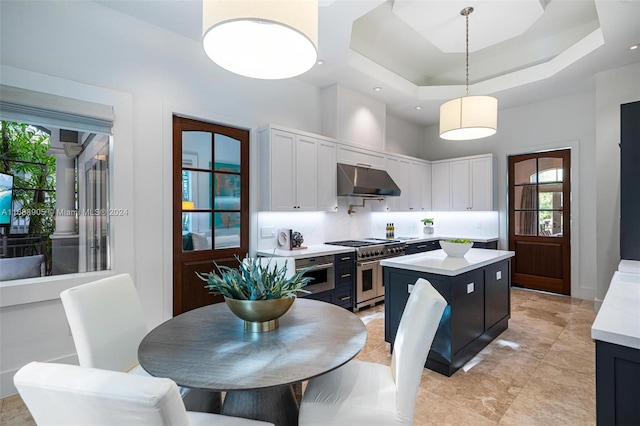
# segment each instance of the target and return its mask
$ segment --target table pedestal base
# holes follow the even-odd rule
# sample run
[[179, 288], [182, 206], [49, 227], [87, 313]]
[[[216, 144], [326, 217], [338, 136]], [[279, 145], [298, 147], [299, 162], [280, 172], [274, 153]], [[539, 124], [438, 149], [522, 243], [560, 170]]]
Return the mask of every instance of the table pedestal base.
[[240, 390], [227, 392], [224, 399], [222, 407], [221, 414], [226, 415], [254, 419], [273, 423], [277, 426], [298, 426], [298, 405], [295, 398], [295, 394], [291, 385], [286, 385], [254, 390]]

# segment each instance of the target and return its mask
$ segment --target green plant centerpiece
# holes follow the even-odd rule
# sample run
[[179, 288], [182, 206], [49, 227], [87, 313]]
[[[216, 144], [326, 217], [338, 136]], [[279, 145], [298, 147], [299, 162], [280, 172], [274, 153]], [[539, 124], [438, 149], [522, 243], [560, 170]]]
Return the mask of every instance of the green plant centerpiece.
[[432, 218], [424, 218], [420, 220], [422, 222], [424, 226], [423, 231], [425, 234], [433, 234], [434, 230], [434, 219]]
[[216, 270], [206, 273], [195, 273], [199, 278], [206, 282], [205, 288], [209, 289], [211, 294], [224, 296], [225, 301], [230, 310], [237, 316], [245, 321], [245, 330], [255, 332], [271, 331], [279, 327], [278, 318], [285, 314], [293, 304], [298, 293], [311, 293], [303, 288], [312, 278], [304, 274], [314, 267], [305, 268], [293, 273], [287, 271], [287, 264], [279, 267], [273, 257], [269, 258], [247, 258], [243, 260], [235, 256], [239, 264], [238, 269], [214, 263]]
[[473, 245], [472, 241], [467, 239], [449, 239], [447, 240], [442, 240], [439, 242], [441, 247], [448, 256], [453, 257], [464, 257], [465, 255]]

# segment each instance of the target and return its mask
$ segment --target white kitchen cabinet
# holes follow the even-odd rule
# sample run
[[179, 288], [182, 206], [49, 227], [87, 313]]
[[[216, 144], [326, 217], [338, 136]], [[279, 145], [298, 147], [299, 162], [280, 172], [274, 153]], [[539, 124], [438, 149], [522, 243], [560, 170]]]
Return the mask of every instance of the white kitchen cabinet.
[[401, 195], [397, 197], [386, 197], [386, 209], [389, 211], [410, 211], [431, 210], [431, 167], [429, 163], [411, 160], [401, 157], [391, 156], [387, 156], [385, 160], [385, 169], [401, 190]]
[[385, 164], [386, 156], [382, 153], [376, 151], [358, 148], [340, 144], [338, 147], [338, 162], [351, 165], [364, 165], [376, 169], [385, 169]]
[[480, 156], [437, 162], [432, 164], [432, 210], [463, 210], [486, 211], [493, 210], [493, 161], [491, 155]]
[[419, 175], [420, 177], [418, 190], [420, 194], [419, 210], [424, 211], [428, 211], [432, 210], [432, 176], [431, 167], [432, 167], [430, 163], [418, 163], [421, 164], [420, 171], [421, 171]]
[[450, 166], [450, 162], [446, 161], [442, 162], [436, 162], [431, 164], [431, 172], [432, 204], [431, 208], [435, 211], [442, 211], [451, 210], [451, 200], [450, 177], [451, 173]]
[[317, 147], [317, 168], [318, 172], [317, 187], [317, 210], [322, 211], [337, 211], [337, 148], [335, 143], [330, 141], [326, 141], [319, 139]]
[[273, 211], [314, 211], [318, 209], [317, 195], [318, 191], [318, 157], [317, 153], [318, 139], [311, 137], [268, 127], [259, 132], [260, 192], [260, 204], [262, 210]]

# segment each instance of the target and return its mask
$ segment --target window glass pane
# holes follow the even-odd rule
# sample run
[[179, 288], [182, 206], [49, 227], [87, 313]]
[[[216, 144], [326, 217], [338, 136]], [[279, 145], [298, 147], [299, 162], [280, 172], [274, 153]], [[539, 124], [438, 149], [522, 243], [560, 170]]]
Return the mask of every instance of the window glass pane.
[[197, 168], [211, 170], [212, 153], [211, 150], [211, 133], [207, 132], [191, 131], [182, 131], [182, 166], [185, 168]]
[[240, 171], [240, 147], [241, 149], [240, 141], [221, 134], [215, 134], [215, 162], [214, 169], [217, 171], [227, 171], [239, 173]]
[[220, 213], [215, 213], [215, 249], [233, 247], [240, 247], [240, 213], [232, 213], [222, 212]]
[[214, 190], [214, 209], [219, 210], [240, 210], [240, 175], [232, 175], [220, 173], [215, 173]]
[[182, 195], [183, 201], [193, 203], [192, 205], [188, 204], [183, 204], [183, 210], [200, 209], [211, 209], [211, 184], [212, 172], [203, 172], [185, 171], [183, 170]]
[[521, 161], [514, 165], [514, 172], [515, 178], [514, 182], [516, 185], [521, 184], [536, 183], [536, 159], [531, 159], [527, 160]]
[[537, 211], [516, 211], [515, 214], [515, 222], [514, 226], [516, 235], [530, 235], [534, 236], [537, 235], [538, 224], [537, 215]]
[[110, 136], [102, 133], [84, 133], [71, 129], [60, 128], [53, 125], [35, 126], [25, 123], [0, 121], [0, 127], [7, 142], [0, 149], [0, 155], [6, 159], [0, 163], [0, 172], [14, 175], [11, 223], [0, 245], [0, 258], [17, 258], [0, 271], [0, 281], [6, 281], [47, 276], [106, 270], [110, 269], [111, 252], [110, 237], [113, 233], [111, 216], [128, 216], [128, 208], [110, 206], [109, 169]]
[[563, 179], [563, 170], [562, 168], [563, 162], [562, 158], [550, 157], [538, 158], [538, 182], [561, 182]]
[[183, 232], [182, 237], [183, 251], [190, 251], [207, 250], [211, 249], [211, 222], [212, 214], [210, 213], [192, 212], [194, 213], [182, 212]]
[[552, 210], [562, 209], [563, 203], [562, 184], [546, 184], [542, 185], [539, 185], [539, 209]]
[[536, 202], [536, 185], [524, 185], [520, 186], [516, 186], [514, 189], [514, 194], [515, 200], [514, 199], [515, 210], [537, 209]]

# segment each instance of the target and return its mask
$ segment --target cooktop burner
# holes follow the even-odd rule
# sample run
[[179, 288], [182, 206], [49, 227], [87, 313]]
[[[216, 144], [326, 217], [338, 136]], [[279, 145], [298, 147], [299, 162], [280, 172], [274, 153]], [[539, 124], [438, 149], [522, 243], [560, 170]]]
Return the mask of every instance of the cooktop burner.
[[327, 242], [324, 244], [333, 245], [337, 245], [349, 247], [364, 247], [368, 246], [377, 245], [381, 243], [378, 241], [353, 240], [352, 240], [344, 240], [340, 241]]

